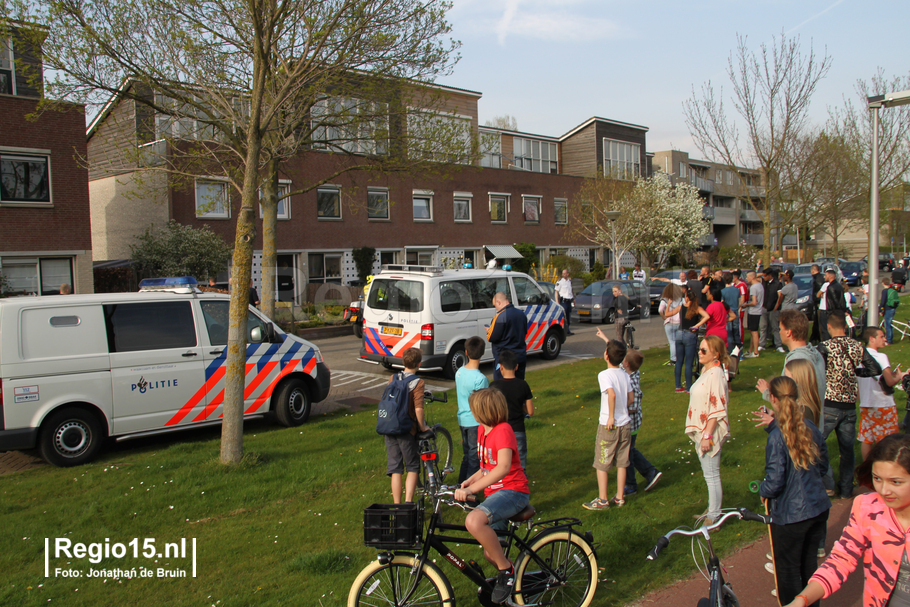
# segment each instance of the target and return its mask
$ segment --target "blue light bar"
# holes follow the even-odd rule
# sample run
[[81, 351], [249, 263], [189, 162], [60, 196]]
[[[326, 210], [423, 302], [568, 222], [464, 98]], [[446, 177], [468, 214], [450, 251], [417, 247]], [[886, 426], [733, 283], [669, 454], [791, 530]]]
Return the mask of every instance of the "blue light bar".
[[167, 288], [190, 287], [195, 287], [198, 283], [194, 277], [167, 277], [165, 278], [155, 278], [143, 279], [139, 284], [139, 289], [148, 288]]

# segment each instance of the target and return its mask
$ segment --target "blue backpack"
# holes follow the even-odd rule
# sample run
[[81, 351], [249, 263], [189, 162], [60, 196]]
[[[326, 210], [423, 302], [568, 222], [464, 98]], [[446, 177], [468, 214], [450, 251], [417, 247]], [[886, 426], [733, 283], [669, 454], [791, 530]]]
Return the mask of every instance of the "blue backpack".
[[376, 430], [378, 434], [385, 435], [403, 434], [409, 432], [412, 426], [412, 421], [409, 415], [409, 383], [417, 378], [413, 375], [405, 377], [403, 373], [399, 373], [387, 386], [378, 405]]

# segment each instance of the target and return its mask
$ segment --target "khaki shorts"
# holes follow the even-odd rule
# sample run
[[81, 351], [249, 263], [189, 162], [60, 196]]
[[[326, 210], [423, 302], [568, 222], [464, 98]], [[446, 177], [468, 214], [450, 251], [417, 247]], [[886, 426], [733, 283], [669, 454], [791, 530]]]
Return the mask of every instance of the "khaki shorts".
[[629, 424], [609, 430], [605, 425], [598, 425], [595, 446], [595, 456], [593, 466], [596, 470], [607, 471], [614, 467], [629, 467], [629, 455], [631, 443], [631, 432]]

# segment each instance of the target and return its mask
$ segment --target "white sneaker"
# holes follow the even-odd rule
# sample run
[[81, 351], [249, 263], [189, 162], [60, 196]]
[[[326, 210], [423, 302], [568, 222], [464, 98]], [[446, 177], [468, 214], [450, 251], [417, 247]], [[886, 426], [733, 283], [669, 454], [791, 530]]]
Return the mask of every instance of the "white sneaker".
[[743, 356], [744, 359], [748, 359], [760, 357], [758, 353], [749, 352]]
[[824, 558], [826, 557], [826, 553], [825, 550], [820, 548], [819, 550], [818, 548], [817, 557], [820, 558]]
[[777, 597], [777, 590], [773, 588], [771, 592], [772, 596]]
[[781, 346], [777, 348], [777, 351], [781, 353], [786, 353], [787, 351], [786, 349]]
[[756, 349], [759, 351], [761, 351], [765, 350], [765, 347], [764, 346], [760, 346]]
[[768, 561], [773, 561], [773, 556], [771, 552], [770, 552], [766, 554], [766, 557]]
[[770, 562], [766, 562], [764, 566], [765, 570], [772, 574], [772, 576], [775, 572], [774, 564]]

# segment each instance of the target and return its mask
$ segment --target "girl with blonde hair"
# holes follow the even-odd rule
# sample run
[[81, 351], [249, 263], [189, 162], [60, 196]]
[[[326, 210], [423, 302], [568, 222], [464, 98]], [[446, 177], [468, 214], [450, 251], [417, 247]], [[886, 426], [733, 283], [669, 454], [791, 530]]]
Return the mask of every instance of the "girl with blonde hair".
[[818, 391], [818, 383], [814, 365], [808, 359], [794, 359], [786, 363], [784, 371], [785, 376], [792, 378], [798, 387], [798, 401], [804, 411], [804, 417], [812, 422], [818, 427], [820, 422], [821, 408], [821, 400]]

